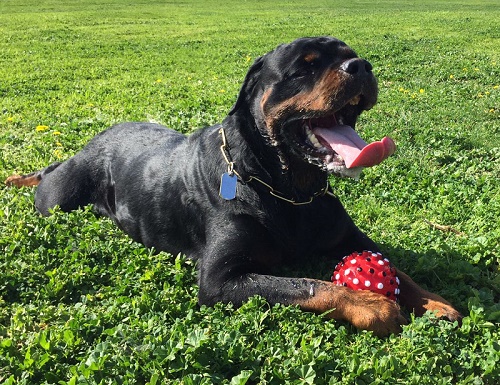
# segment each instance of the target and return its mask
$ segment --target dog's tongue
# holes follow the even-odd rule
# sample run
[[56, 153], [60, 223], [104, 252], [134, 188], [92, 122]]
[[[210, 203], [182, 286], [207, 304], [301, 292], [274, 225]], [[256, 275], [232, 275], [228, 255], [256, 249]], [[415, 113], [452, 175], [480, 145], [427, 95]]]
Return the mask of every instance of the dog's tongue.
[[370, 167], [380, 163], [395, 152], [396, 146], [393, 140], [389, 137], [385, 137], [381, 140], [368, 144], [349, 126], [345, 125], [340, 125], [332, 128], [322, 128], [318, 127], [313, 129], [314, 134], [325, 142], [339, 155], [343, 158], [347, 168], [364, 167]]

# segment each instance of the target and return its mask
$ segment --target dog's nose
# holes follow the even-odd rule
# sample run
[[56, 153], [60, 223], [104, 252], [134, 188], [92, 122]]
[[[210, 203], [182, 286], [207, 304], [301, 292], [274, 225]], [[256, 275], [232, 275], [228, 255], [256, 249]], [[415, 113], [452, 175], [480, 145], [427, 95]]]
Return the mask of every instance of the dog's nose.
[[348, 73], [352, 75], [361, 75], [371, 73], [373, 67], [369, 62], [363, 59], [359, 58], [354, 58], [344, 61], [340, 66], [341, 70]]

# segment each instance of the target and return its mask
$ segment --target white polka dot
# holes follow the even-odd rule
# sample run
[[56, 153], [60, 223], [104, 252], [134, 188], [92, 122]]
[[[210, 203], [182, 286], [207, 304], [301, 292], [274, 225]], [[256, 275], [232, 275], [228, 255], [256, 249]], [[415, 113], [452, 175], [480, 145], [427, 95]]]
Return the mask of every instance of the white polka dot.
[[400, 281], [398, 277], [396, 277], [396, 281], [399, 286], [400, 282]]
[[346, 269], [344, 273], [345, 276], [349, 275], [351, 271], [349, 270], [351, 269]]
[[383, 289], [384, 287], [383, 283], [378, 283], [377, 288], [379, 289]]
[[359, 284], [359, 279], [355, 278], [354, 278], [352, 282], [354, 282], [352, 283], [356, 285]]
[[335, 279], [338, 280], [340, 279], [340, 275], [338, 272], [335, 276]]
[[356, 260], [354, 259], [353, 259], [349, 262], [352, 264], [356, 264]]
[[366, 282], [364, 283], [366, 287], [370, 287], [371, 286], [371, 282], [367, 280], [368, 281], [364, 281]]
[[376, 262], [380, 265], [384, 265], [384, 261], [383, 260], [379, 260]]

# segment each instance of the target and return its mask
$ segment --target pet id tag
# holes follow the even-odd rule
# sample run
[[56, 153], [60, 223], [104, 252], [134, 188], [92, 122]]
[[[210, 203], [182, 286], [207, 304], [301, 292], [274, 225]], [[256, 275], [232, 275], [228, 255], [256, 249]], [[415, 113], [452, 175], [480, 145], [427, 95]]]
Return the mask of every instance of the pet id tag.
[[237, 175], [234, 173], [225, 172], [227, 173], [222, 174], [219, 194], [223, 199], [227, 200], [231, 200], [236, 197], [237, 179]]

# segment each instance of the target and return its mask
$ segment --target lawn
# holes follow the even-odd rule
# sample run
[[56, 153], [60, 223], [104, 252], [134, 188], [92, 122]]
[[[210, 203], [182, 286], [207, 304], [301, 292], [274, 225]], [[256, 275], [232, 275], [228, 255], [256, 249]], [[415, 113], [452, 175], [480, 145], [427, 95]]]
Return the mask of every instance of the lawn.
[[[379, 166], [365, 171], [359, 181], [331, 179], [334, 189], [360, 227], [381, 245], [386, 255], [424, 287], [429, 288], [453, 302], [466, 317], [461, 326], [426, 315], [405, 326], [402, 333], [382, 340], [342, 322], [333, 321], [286, 306], [271, 306], [254, 297], [237, 310], [228, 305], [198, 308], [195, 264], [181, 255], [155, 254], [129, 239], [107, 219], [95, 217], [89, 209], [42, 218], [33, 209], [33, 189], [0, 188], [0, 383], [11, 384], [492, 384], [500, 384], [500, 24], [500, 8], [497, 0], [350, 1], [332, 0], [179, 1], [71, 0], [1, 0], [0, 9], [0, 180], [14, 173], [29, 172], [73, 155], [95, 134], [114, 123], [128, 120], [155, 121], [184, 132], [221, 121], [231, 106], [251, 61], [280, 44], [301, 36], [332, 35], [341, 38], [372, 63], [380, 85], [379, 105], [363, 115], [358, 127], [364, 139], [375, 140], [389, 134], [398, 144], [398, 153]], [[316, 275], [327, 279], [332, 271], [315, 271]]]

